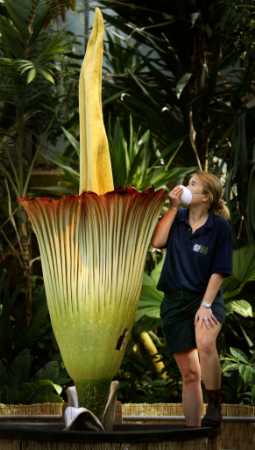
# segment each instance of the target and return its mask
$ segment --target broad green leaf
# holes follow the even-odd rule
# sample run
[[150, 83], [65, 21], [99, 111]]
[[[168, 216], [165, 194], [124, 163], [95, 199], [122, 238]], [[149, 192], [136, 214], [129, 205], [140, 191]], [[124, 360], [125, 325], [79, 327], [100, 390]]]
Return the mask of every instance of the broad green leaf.
[[255, 380], [255, 369], [249, 365], [245, 365], [241, 364], [240, 366], [239, 364], [239, 371], [240, 375], [245, 383], [248, 384], [253, 384]]
[[238, 280], [243, 283], [247, 283], [249, 281], [255, 281], [255, 245], [248, 245], [234, 251], [233, 262], [233, 276]]
[[125, 186], [127, 183], [127, 163], [126, 159], [127, 149], [127, 143], [124, 137], [123, 129], [122, 129], [119, 118], [117, 118], [114, 128], [113, 132], [113, 136], [110, 143], [110, 147], [112, 167], [114, 181], [115, 187]]
[[48, 71], [41, 69], [40, 68], [40, 72], [46, 80], [53, 84], [55, 84], [55, 81], [53, 77]]
[[20, 34], [12, 23], [5, 17], [0, 17], [0, 26], [1, 40], [4, 52], [8, 56], [15, 58], [19, 58], [23, 56], [25, 44]]
[[36, 73], [37, 73], [35, 68], [34, 68], [30, 70], [29, 71], [27, 75], [27, 84], [29, 84], [35, 79], [36, 75]]
[[227, 372], [232, 371], [238, 370], [238, 364], [236, 363], [228, 363], [223, 365], [222, 370], [224, 374], [224, 376]]
[[240, 292], [246, 283], [253, 281], [255, 281], [255, 245], [251, 244], [253, 245], [248, 245], [234, 251], [233, 254], [233, 269], [232, 276], [228, 277], [224, 281], [223, 285], [224, 291], [224, 298], [228, 299], [236, 297]]
[[244, 363], [247, 364], [248, 362], [247, 356], [239, 349], [238, 349], [231, 347], [230, 348], [230, 353], [236, 360]]
[[164, 258], [162, 258], [160, 262], [155, 266], [151, 273], [151, 279], [153, 280], [154, 286], [156, 286], [159, 280], [159, 279], [163, 265], [164, 261]]
[[230, 311], [230, 312], [234, 312], [238, 314], [243, 317], [253, 317], [253, 313], [251, 304], [248, 301], [244, 300], [234, 300], [230, 302], [227, 305]]
[[15, 25], [21, 33], [25, 35], [27, 27], [26, 26], [29, 16], [31, 13], [31, 0], [22, 0], [22, 2], [19, 2], [15, 0], [5, 0], [4, 2], [7, 10], [9, 14]]
[[[163, 298], [163, 294], [156, 289], [156, 283], [154, 278], [145, 273], [144, 274], [144, 278], [142, 290], [136, 314], [136, 321], [140, 320], [144, 316], [153, 318], [158, 319], [160, 318], [160, 305]], [[154, 277], [156, 276], [156, 272], [154, 272]]]

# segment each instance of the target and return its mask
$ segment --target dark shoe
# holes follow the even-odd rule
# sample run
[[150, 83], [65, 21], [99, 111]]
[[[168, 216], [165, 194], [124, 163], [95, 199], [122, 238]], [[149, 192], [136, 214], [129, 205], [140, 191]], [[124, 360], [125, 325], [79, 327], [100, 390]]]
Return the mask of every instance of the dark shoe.
[[202, 426], [204, 426], [216, 428], [220, 427], [222, 420], [221, 408], [222, 398], [222, 394], [221, 390], [206, 390], [207, 400], [208, 401], [207, 406], [206, 413], [202, 420]]

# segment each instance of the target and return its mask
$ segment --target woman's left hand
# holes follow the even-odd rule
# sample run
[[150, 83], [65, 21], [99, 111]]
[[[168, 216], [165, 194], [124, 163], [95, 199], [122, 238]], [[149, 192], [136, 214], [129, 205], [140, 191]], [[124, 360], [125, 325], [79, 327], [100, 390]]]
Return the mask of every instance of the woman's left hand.
[[214, 327], [217, 323], [218, 325], [218, 321], [214, 315], [211, 308], [205, 308], [202, 306], [200, 306], [195, 316], [195, 324], [208, 329]]

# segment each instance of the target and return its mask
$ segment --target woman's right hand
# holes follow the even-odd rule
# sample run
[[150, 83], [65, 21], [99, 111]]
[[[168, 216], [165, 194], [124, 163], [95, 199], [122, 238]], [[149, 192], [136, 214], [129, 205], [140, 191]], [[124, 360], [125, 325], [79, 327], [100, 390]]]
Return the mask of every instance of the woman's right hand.
[[181, 204], [181, 197], [183, 190], [181, 186], [175, 186], [169, 193], [168, 195], [170, 199], [171, 203], [171, 206], [174, 207], [179, 208]]

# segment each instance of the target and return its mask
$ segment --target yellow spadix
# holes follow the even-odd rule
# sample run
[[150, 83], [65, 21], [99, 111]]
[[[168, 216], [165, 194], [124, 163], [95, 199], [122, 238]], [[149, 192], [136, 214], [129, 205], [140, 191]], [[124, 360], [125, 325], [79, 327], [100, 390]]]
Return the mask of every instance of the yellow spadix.
[[87, 191], [91, 191], [101, 195], [114, 189], [108, 143], [104, 125], [102, 107], [102, 75], [103, 53], [103, 46], [104, 26], [102, 14], [98, 8], [96, 8], [94, 24], [85, 55], [80, 74], [79, 89], [80, 138], [80, 193]]

